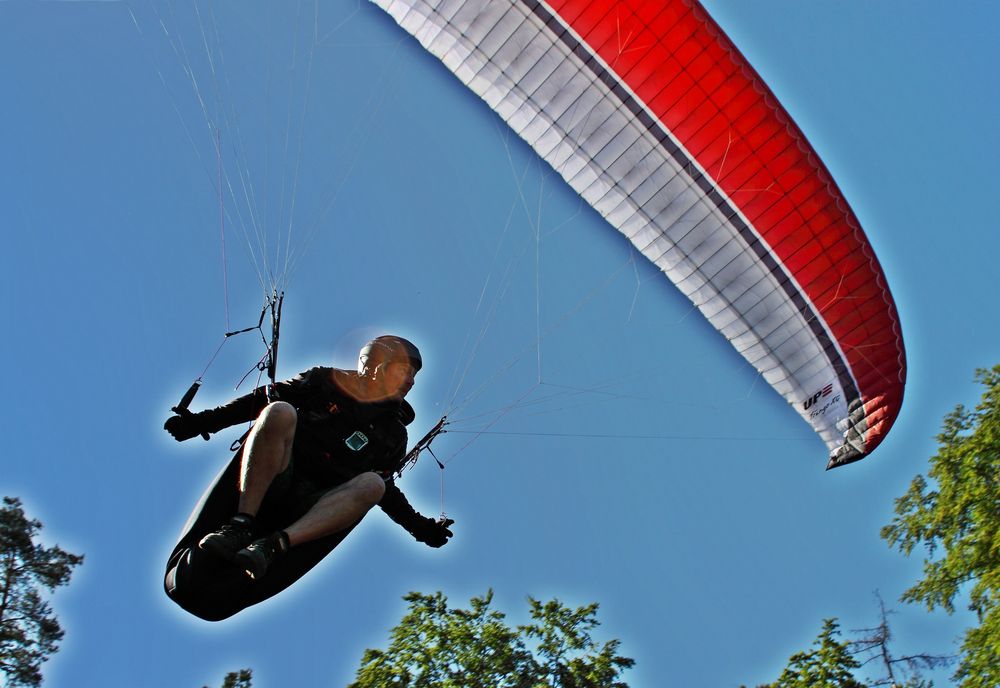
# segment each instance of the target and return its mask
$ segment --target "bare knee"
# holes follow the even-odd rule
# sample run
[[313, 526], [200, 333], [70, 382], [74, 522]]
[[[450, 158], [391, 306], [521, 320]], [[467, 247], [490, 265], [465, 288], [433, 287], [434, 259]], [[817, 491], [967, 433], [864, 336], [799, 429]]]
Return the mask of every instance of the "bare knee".
[[272, 433], [276, 435], [289, 437], [294, 434], [297, 422], [297, 411], [291, 404], [281, 401], [276, 401], [267, 405], [258, 416], [254, 427], [260, 432]]
[[352, 490], [357, 496], [361, 500], [369, 504], [374, 505], [380, 502], [385, 493], [385, 482], [380, 476], [373, 472], [367, 472], [356, 477], [349, 482]]

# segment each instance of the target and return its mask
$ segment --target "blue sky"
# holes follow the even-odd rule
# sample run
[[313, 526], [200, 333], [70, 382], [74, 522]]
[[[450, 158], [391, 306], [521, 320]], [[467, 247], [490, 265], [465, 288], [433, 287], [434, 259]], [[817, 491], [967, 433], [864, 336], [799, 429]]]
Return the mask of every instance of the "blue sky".
[[[498, 607], [522, 622], [528, 596], [601, 604], [602, 637], [617, 637], [637, 665], [626, 677], [634, 686], [733, 686], [774, 680], [790, 654], [808, 645], [827, 616], [852, 629], [876, 623], [875, 589], [891, 604], [920, 573], [920, 563], [888, 550], [877, 534], [912, 477], [925, 469], [941, 419], [955, 404], [976, 402], [973, 369], [998, 363], [995, 264], [1000, 245], [990, 202], [999, 186], [994, 4], [880, 3], [706, 1], [707, 8], [776, 93], [823, 158], [866, 229], [898, 302], [910, 373], [902, 414], [885, 443], [864, 462], [826, 474], [822, 443], [667, 283], [510, 135], [495, 116], [372, 4], [343, 2], [278, 11], [257, 3], [190, 4], [0, 1], [0, 190], [5, 248], [0, 254], [7, 315], [0, 351], [9, 371], [1, 492], [23, 498], [28, 514], [45, 522], [45, 540], [86, 555], [86, 562], [53, 601], [67, 636], [45, 672], [47, 686], [217, 686], [227, 671], [252, 666], [257, 685], [338, 686], [350, 681], [364, 648], [383, 646], [410, 590], [443, 590], [455, 604], [494, 588]], [[458, 398], [457, 419], [519, 404], [483, 435], [445, 434], [434, 446], [445, 463], [444, 508], [456, 522], [454, 541], [438, 552], [417, 544], [377, 512], [295, 590], [215, 626], [187, 617], [160, 592], [163, 562], [198, 495], [226, 459], [232, 433], [177, 445], [160, 430], [169, 408], [208, 361], [227, 326], [225, 276], [232, 327], [256, 323], [262, 297], [238, 220], [245, 207], [226, 199], [226, 263], [222, 269], [214, 126], [219, 125], [226, 174], [238, 178], [237, 156], [252, 180], [252, 201], [268, 227], [270, 252], [287, 237], [299, 260], [288, 277], [279, 374], [286, 377], [317, 363], [351, 367], [356, 350], [372, 333], [399, 332], [419, 343], [427, 361], [412, 395], [418, 437]], [[896, 650], [946, 652], [970, 619], [895, 604]], [[223, 403], [260, 351], [248, 334], [226, 343], [193, 407]], [[426, 458], [400, 484], [426, 514], [440, 511], [439, 469]], [[209, 42], [220, 40], [215, 83], [201, 48], [203, 27]], [[597, 388], [605, 393], [572, 394], [567, 388]], [[482, 339], [471, 360], [467, 344]]]

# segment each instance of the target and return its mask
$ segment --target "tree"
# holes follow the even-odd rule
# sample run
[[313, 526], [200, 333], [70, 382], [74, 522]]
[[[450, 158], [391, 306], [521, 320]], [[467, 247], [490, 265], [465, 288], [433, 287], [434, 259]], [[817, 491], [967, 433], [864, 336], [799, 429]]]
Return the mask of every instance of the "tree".
[[45, 548], [33, 541], [43, 525], [38, 521], [26, 519], [19, 499], [5, 496], [0, 513], [0, 671], [6, 675], [8, 686], [38, 686], [41, 682], [41, 665], [56, 651], [64, 633], [48, 603], [42, 596], [41, 587], [50, 591], [69, 582], [74, 567], [82, 563], [83, 557], [66, 552], [56, 546]]
[[529, 597], [530, 611], [533, 622], [513, 629], [506, 623], [504, 614], [490, 607], [493, 595], [490, 590], [485, 596], [472, 598], [469, 609], [449, 609], [446, 597], [440, 592], [430, 595], [412, 592], [403, 597], [409, 604], [409, 610], [390, 633], [391, 641], [388, 650], [369, 649], [365, 651], [354, 682], [349, 688], [613, 688], [627, 688], [627, 683], [618, 680], [621, 671], [634, 665], [634, 660], [618, 655], [619, 641], [613, 639], [601, 645], [591, 637], [591, 631], [600, 624], [596, 619], [597, 603], [571, 610], [556, 599], [543, 603]]
[[[789, 659], [789, 663], [776, 683], [760, 685], [756, 688], [797, 688], [809, 686], [835, 686], [848, 688], [888, 686], [892, 688], [933, 688], [933, 682], [922, 678], [922, 670], [946, 666], [954, 661], [954, 657], [922, 654], [895, 657], [889, 647], [892, 636], [888, 618], [894, 611], [887, 610], [880, 595], [876, 591], [876, 597], [879, 607], [879, 622], [875, 627], [852, 630], [848, 640], [842, 642], [835, 639], [839, 632], [836, 619], [825, 619], [823, 629], [814, 643], [816, 650], [796, 653]], [[870, 672], [867, 679], [858, 679], [854, 670], [864, 670], [869, 665], [874, 665], [881, 675], [872, 678]]]
[[[252, 688], [252, 670], [248, 668], [242, 669], [236, 672], [229, 672], [225, 677], [221, 688]], [[203, 688], [209, 688], [207, 686]]]
[[917, 474], [905, 495], [895, 500], [895, 518], [881, 530], [882, 538], [908, 556], [918, 544], [925, 547], [924, 576], [903, 594], [902, 601], [925, 604], [929, 611], [940, 607], [953, 614], [956, 597], [968, 591], [969, 608], [977, 614], [978, 624], [966, 632], [961, 648], [958, 667], [954, 677], [962, 688], [994, 688], [1000, 684], [1000, 663], [996, 659], [1000, 650], [1000, 369], [999, 365], [989, 370], [978, 370], [975, 379], [985, 387], [980, 403], [971, 411], [960, 405], [945, 417], [942, 431], [937, 437], [940, 449], [930, 460], [929, 480]]
[[851, 672], [861, 666], [851, 654], [848, 643], [835, 639], [839, 632], [839, 626], [835, 618], [823, 620], [823, 627], [813, 644], [814, 649], [793, 654], [789, 659], [789, 663], [775, 682], [759, 688], [864, 688], [865, 684], [858, 681]]
[[891, 652], [889, 645], [892, 635], [888, 620], [891, 610], [887, 610], [881, 596], [876, 593], [880, 613], [879, 622], [875, 627], [851, 631], [856, 637], [848, 642], [848, 646], [851, 652], [856, 658], [860, 658], [862, 667], [874, 663], [881, 666], [884, 675], [868, 681], [868, 686], [890, 686], [890, 688], [931, 688], [934, 683], [923, 679], [921, 671], [949, 665], [955, 659], [950, 656], [937, 656], [924, 653], [897, 657]]

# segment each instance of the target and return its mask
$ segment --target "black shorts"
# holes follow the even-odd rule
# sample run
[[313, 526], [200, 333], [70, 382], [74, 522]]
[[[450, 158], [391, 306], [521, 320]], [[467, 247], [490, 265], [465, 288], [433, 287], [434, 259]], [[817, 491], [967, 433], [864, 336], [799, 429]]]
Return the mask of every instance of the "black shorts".
[[286, 528], [307, 513], [323, 495], [333, 489], [337, 485], [322, 485], [310, 478], [301, 471], [295, 471], [294, 457], [288, 467], [274, 478], [264, 497], [257, 519], [258, 527], [261, 531], [272, 532]]

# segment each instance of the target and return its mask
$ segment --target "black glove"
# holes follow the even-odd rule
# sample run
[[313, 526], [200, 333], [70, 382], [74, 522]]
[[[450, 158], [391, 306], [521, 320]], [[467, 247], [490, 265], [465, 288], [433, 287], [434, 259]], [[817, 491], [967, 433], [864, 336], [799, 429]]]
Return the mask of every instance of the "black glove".
[[411, 531], [416, 540], [424, 543], [431, 547], [438, 548], [446, 544], [448, 540], [453, 534], [449, 527], [454, 523], [454, 519], [447, 519], [442, 517], [439, 521], [429, 518], [422, 518], [422, 522]]
[[189, 414], [175, 415], [168, 418], [164, 424], [164, 428], [176, 441], [183, 441], [201, 435], [208, 439], [207, 434], [202, 421], [197, 415], [188, 413]]

